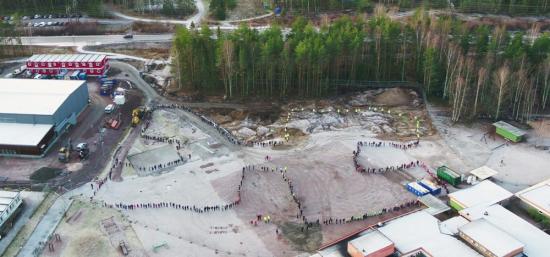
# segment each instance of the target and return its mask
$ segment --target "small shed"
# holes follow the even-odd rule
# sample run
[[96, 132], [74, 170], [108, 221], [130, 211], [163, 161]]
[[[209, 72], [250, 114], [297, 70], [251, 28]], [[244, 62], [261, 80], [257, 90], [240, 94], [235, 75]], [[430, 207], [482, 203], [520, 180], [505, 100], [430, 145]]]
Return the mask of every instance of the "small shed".
[[496, 134], [497, 134], [510, 141], [517, 143], [517, 142], [521, 142], [524, 138], [526, 132], [510, 124], [503, 121], [500, 121], [493, 123], [493, 125], [496, 129]]
[[492, 177], [499, 173], [498, 172], [486, 166], [482, 166], [480, 167], [475, 169], [469, 172], [471, 174], [477, 178], [478, 180], [482, 181], [491, 177]]

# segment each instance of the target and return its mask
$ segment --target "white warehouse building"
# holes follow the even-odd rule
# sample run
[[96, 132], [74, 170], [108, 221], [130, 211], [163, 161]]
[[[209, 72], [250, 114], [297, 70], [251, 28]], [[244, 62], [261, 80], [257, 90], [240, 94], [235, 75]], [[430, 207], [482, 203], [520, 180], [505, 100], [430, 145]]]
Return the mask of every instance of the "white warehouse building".
[[84, 110], [88, 103], [89, 96], [86, 82], [78, 80], [46, 80], [24, 79], [0, 79], [0, 155], [43, 155], [53, 141], [70, 125], [75, 125], [79, 114]]

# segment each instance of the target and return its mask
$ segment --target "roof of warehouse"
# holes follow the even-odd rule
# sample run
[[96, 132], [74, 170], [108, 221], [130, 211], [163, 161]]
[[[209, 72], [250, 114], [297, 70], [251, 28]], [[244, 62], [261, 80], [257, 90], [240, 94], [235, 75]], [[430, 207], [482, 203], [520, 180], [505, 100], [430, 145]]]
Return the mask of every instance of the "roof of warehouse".
[[513, 196], [513, 194], [505, 189], [488, 180], [485, 180], [469, 188], [463, 189], [448, 195], [466, 208], [482, 205], [486, 206], [494, 204], [509, 198]]
[[33, 55], [26, 60], [33, 62], [57, 62], [66, 61], [64, 62], [71, 61], [81, 61], [85, 60], [90, 61], [96, 61], [94, 62], [100, 61], [106, 58], [107, 56], [108, 55], [98, 54], [59, 54], [55, 55], [45, 54], [41, 54], [37, 55]]
[[472, 256], [481, 257], [478, 253], [459, 240], [452, 236], [441, 232], [439, 225], [439, 220], [424, 211], [419, 211], [388, 222], [378, 229], [378, 230], [394, 243], [396, 248], [401, 252], [409, 252], [421, 247], [435, 257], [467, 257]]
[[478, 219], [458, 228], [463, 233], [470, 238], [498, 257], [504, 257], [524, 247], [524, 245], [510, 235], [483, 219]]
[[9, 145], [32, 146], [37, 146], [53, 126], [54, 125], [48, 124], [33, 124], [11, 123], [0, 123], [0, 145]]
[[359, 237], [348, 242], [350, 244], [356, 249], [360, 251], [363, 255], [367, 256], [368, 255], [376, 252], [389, 246], [393, 245], [393, 242], [391, 241], [385, 236], [377, 230], [370, 230]]
[[26, 79], [0, 79], [0, 113], [21, 114], [50, 115], [54, 114], [57, 110], [67, 98], [71, 94], [85, 82], [78, 80], [48, 80]]
[[483, 180], [484, 180], [491, 177], [499, 173], [493, 169], [492, 169], [487, 166], [482, 166], [480, 167], [475, 169], [469, 172], [471, 174], [477, 177], [478, 179]]
[[517, 197], [535, 207], [542, 210], [547, 213], [550, 213], [550, 179], [544, 181], [533, 186], [516, 193]]
[[514, 237], [515, 239], [524, 244], [524, 254], [530, 257], [547, 257], [550, 250], [550, 236], [530, 223], [521, 218], [500, 205], [496, 204], [488, 207], [477, 207], [461, 210], [460, 214], [470, 220], [484, 219], [496, 227]]

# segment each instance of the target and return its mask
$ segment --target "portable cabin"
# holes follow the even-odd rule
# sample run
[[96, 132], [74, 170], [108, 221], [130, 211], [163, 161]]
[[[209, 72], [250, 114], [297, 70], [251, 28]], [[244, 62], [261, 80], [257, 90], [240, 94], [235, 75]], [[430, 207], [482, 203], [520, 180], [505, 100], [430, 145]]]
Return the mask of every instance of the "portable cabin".
[[500, 121], [493, 123], [493, 127], [494, 126], [496, 130], [495, 132], [502, 137], [507, 140], [511, 141], [515, 143], [523, 141], [526, 132], [510, 124], [503, 121]]
[[422, 179], [422, 180], [418, 182], [421, 186], [425, 188], [433, 195], [437, 195], [441, 193], [441, 187], [430, 181], [426, 179]]
[[422, 187], [419, 183], [415, 182], [411, 182], [406, 185], [407, 190], [412, 193], [418, 196], [423, 196], [430, 193], [426, 188]]
[[461, 176], [457, 173], [446, 166], [441, 166], [437, 168], [437, 177], [445, 181], [454, 186], [456, 186], [461, 183]]

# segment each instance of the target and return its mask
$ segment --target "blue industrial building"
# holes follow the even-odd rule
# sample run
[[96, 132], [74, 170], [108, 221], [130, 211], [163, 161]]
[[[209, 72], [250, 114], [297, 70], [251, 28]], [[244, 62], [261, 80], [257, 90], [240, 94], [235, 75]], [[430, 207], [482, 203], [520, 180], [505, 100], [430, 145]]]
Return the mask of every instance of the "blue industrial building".
[[79, 114], [83, 111], [88, 104], [89, 95], [86, 82], [77, 80], [46, 80], [24, 79], [0, 79], [0, 155], [43, 155], [50, 145], [69, 125], [75, 125]]

